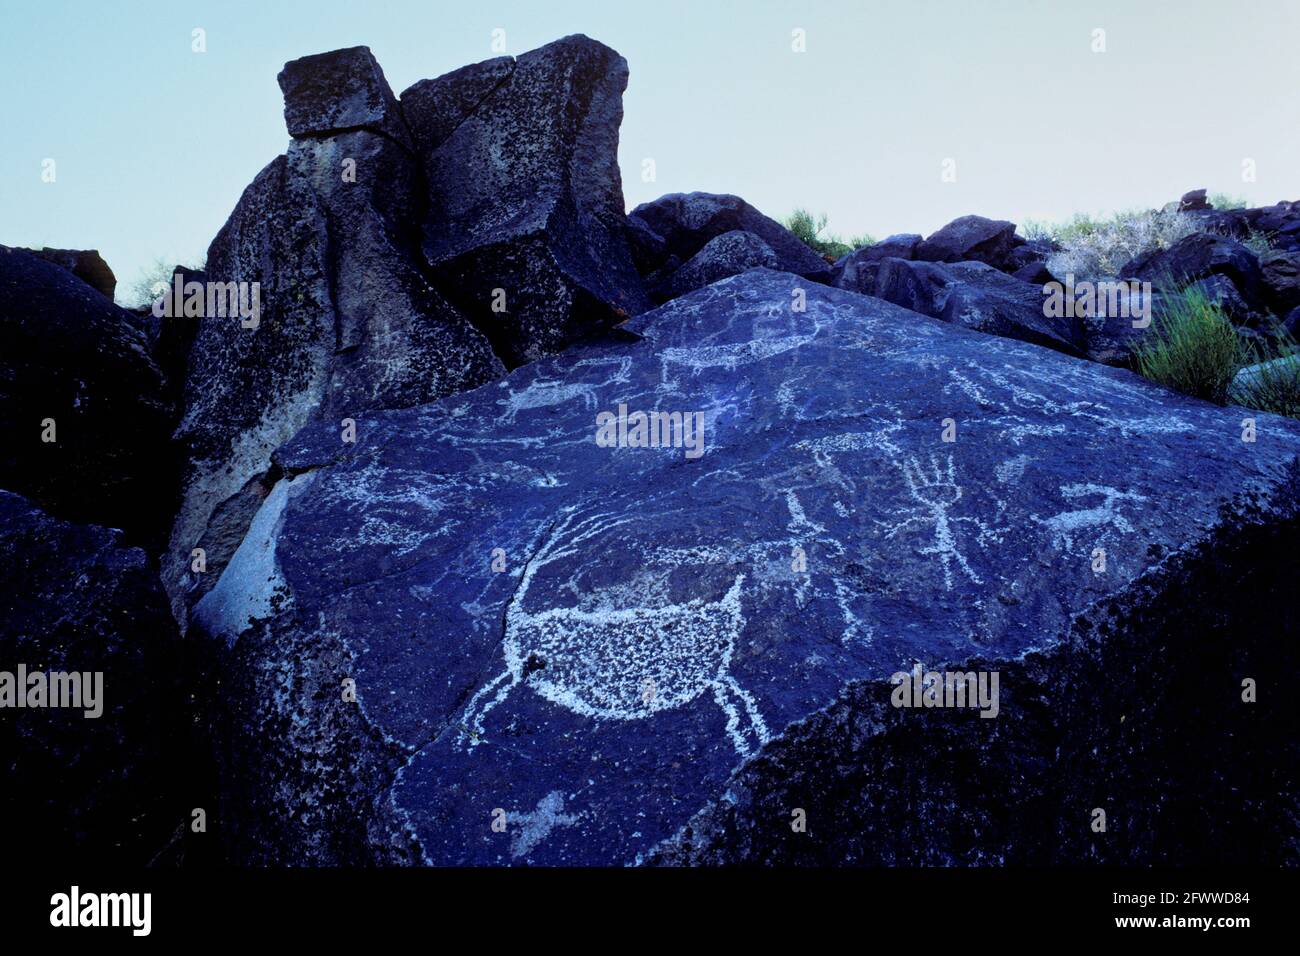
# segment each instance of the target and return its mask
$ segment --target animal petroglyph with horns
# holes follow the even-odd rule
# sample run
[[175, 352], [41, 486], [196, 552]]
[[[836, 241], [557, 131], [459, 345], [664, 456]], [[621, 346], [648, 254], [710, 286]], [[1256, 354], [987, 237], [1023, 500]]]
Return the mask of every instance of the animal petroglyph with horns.
[[531, 585], [540, 569], [575, 553], [589, 540], [633, 519], [596, 515], [578, 520], [572, 511], [560, 522], [537, 555], [526, 565], [517, 590], [507, 609], [503, 647], [504, 669], [476, 692], [465, 709], [459, 740], [472, 748], [483, 741], [485, 717], [521, 683], [550, 702], [598, 720], [637, 720], [686, 705], [709, 692], [725, 714], [727, 731], [740, 755], [748, 756], [770, 738], [755, 699], [728, 673], [737, 638], [745, 625], [740, 597], [745, 575], [738, 574], [725, 594], [716, 601], [695, 600], [659, 607], [636, 606], [595, 612], [561, 606], [534, 612], [524, 606]]

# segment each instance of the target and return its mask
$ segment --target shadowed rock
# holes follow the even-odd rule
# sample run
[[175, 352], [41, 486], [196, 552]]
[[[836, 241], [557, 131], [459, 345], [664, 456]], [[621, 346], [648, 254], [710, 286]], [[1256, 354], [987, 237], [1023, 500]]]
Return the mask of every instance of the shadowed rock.
[[1225, 275], [1216, 273], [1197, 280], [1189, 284], [1186, 289], [1203, 295], [1207, 302], [1219, 308], [1234, 325], [1256, 326], [1264, 316], [1249, 304], [1243, 297], [1232, 280]]
[[1075, 355], [1082, 354], [1083, 330], [1081, 319], [1068, 317], [1050, 318], [1044, 314], [1046, 298], [1041, 288], [1007, 275], [982, 262], [940, 263], [886, 259], [847, 267], [840, 281], [841, 286], [880, 298], [916, 312], [990, 334], [1035, 343]]
[[[58, 858], [136, 868], [148, 864], [189, 820], [190, 804], [184, 802], [186, 720], [179, 684], [177, 632], [154, 568], [142, 550], [125, 546], [118, 531], [58, 521], [17, 495], [0, 490], [0, 573], [6, 585], [0, 601], [0, 670], [16, 677], [17, 666], [45, 674], [45, 708], [14, 710], [13, 688], [0, 685], [0, 747], [6, 779], [0, 790], [0, 819], [10, 822], [5, 843], [15, 859]], [[82, 706], [54, 708], [49, 672], [76, 673]], [[31, 684], [19, 688], [30, 699]]]
[[[578, 34], [519, 56], [508, 74], [458, 123], [448, 137], [422, 156], [429, 195], [423, 230], [423, 249], [440, 286], [487, 337], [508, 366], [531, 361], [644, 310], [649, 304], [627, 247], [617, 150], [628, 64], [614, 50]], [[446, 89], [458, 82], [450, 78], [414, 95], [414, 109], [424, 103], [436, 111], [433, 124], [417, 119], [429, 142], [437, 141]], [[466, 86], [465, 101], [471, 100], [504, 65], [475, 71], [458, 81]]]
[[1295, 308], [1300, 307], [1300, 252], [1289, 252], [1274, 250], [1267, 253], [1260, 258], [1261, 275], [1266, 291], [1266, 295], [1276, 314], [1282, 317]]
[[[401, 131], [395, 100], [368, 52], [361, 48], [294, 61], [281, 74], [292, 129], [306, 130], [254, 180], [208, 251], [207, 274], [212, 282], [257, 284], [261, 311], [254, 329], [240, 317], [204, 315], [189, 356], [185, 414], [178, 432], [189, 458], [183, 498], [162, 574], [179, 620], [219, 575], [270, 486], [263, 483], [273, 450], [314, 417], [333, 421], [342, 437], [342, 419], [358, 419], [374, 409], [419, 404], [479, 385], [505, 372], [486, 338], [432, 286], [420, 256], [411, 212], [420, 202], [420, 172], [414, 156], [397, 141]], [[196, 574], [192, 566], [194, 548], [204, 549], [207, 570]], [[343, 98], [337, 109], [330, 108], [331, 97]]]
[[161, 372], [149, 356], [145, 337], [134, 325], [135, 318], [64, 268], [24, 251], [0, 246], [0, 430], [7, 437], [0, 455], [0, 485], [32, 499], [53, 514], [75, 521], [100, 523], [129, 531], [132, 541], [156, 549], [161, 545], [173, 506], [175, 477], [170, 438], [175, 416]]
[[830, 282], [831, 266], [787, 229], [737, 196], [696, 192], [687, 194], [669, 194], [635, 208], [629, 216], [629, 220], [638, 220], [666, 242], [665, 251], [685, 262], [702, 249], [707, 242], [727, 232], [742, 231], [752, 233], [765, 242], [774, 252], [781, 268], [820, 282]]
[[1001, 270], [1013, 271], [1025, 263], [1010, 258], [1013, 250], [1025, 244], [1025, 240], [1016, 234], [1014, 223], [972, 215], [957, 218], [928, 237], [916, 247], [913, 257], [919, 261], [950, 262], [980, 261]]
[[712, 239], [688, 261], [675, 271], [663, 285], [655, 290], [655, 298], [661, 302], [681, 296], [719, 280], [758, 267], [776, 268], [777, 256], [765, 242], [753, 233], [732, 230]]
[[1149, 281], [1163, 291], [1169, 291], [1212, 275], [1223, 275], [1230, 279], [1247, 303], [1256, 308], [1262, 301], [1263, 280], [1258, 259], [1245, 245], [1232, 239], [1210, 233], [1192, 233], [1166, 249], [1144, 254], [1125, 265], [1120, 272], [1121, 277]]
[[873, 279], [875, 272], [874, 267], [862, 268], [886, 258], [911, 259], [916, 248], [923, 239], [919, 234], [894, 234], [881, 241], [846, 254], [834, 263], [831, 283], [839, 288], [862, 292]]
[[[1161, 584], [1160, 573], [1194, 561], [1211, 536], [1246, 533], [1233, 500], [1258, 503], [1260, 529], [1295, 528], [1276, 502], [1291, 496], [1300, 423], [1258, 413], [1256, 443], [1243, 444], [1239, 412], [1183, 397], [1119, 370], [935, 321], [878, 300], [760, 268], [711, 285], [627, 323], [637, 342], [581, 348], [517, 369], [501, 382], [433, 405], [369, 416], [341, 455], [332, 423], [312, 424], [276, 454], [282, 474], [237, 557], [195, 614], [226, 665], [212, 726], [223, 741], [233, 855], [258, 862], [374, 860], [453, 864], [626, 864], [650, 859], [657, 846], [690, 853], [693, 816], [732, 813], [730, 828], [709, 824], [708, 853], [749, 860], [747, 831], [789, 831], [790, 809], [811, 803], [806, 852], [824, 861], [855, 862], [866, 850], [826, 822], [834, 805], [927, 838], [881, 845], [935, 848], [923, 862], [972, 861], [967, 845], [990, 827], [989, 858], [1035, 857], [1043, 826], [1027, 834], [1002, 821], [1058, 809], [1045, 853], [1058, 861], [1091, 860], [1087, 812], [1105, 797], [1094, 789], [1096, 747], [1131, 755], [1106, 769], [1113, 817], [1144, 821], [1159, 835], [1203, 812], [1202, 794], [1213, 793], [1215, 828], [1197, 845], [1118, 840], [1106, 857], [1119, 863], [1221, 858], [1273, 841], [1290, 826], [1282, 800], [1243, 809], [1236, 773], [1254, 794], [1277, 794], [1250, 759], [1287, 739], [1281, 725], [1231, 765], [1228, 788], [1200, 752], [1234, 754], [1230, 735], [1241, 729], [1239, 657], [1271, 674], [1295, 650], [1266, 619], [1235, 632], [1231, 623], [1262, 602], [1237, 600], [1235, 561], [1210, 562], [1215, 573]], [[865, 712], [856, 700], [888, 700], [891, 676], [919, 660], [929, 669], [1003, 670], [1005, 696], [995, 720], [967, 710]], [[911, 743], [967, 769], [944, 802], [922, 801], [886, 766]], [[634, 436], [637, 411], [700, 413], [703, 444], [664, 422], [655, 446], [597, 440], [597, 414], [624, 406]], [[1193, 711], [1200, 736], [1172, 762], [1144, 758], [1146, 746]], [[1145, 708], [1152, 656], [1198, 680], [1195, 692], [1160, 694]], [[1171, 636], [1152, 628], [1142, 595], [1199, 610]], [[871, 804], [845, 799], [835, 780], [851, 781]], [[1277, 577], [1296, 567], [1293, 529]], [[355, 704], [338, 693], [343, 677], [356, 681]], [[505, 833], [489, 827], [495, 807], [506, 811]], [[792, 311], [793, 290], [805, 289], [807, 311]], [[986, 791], [984, 774], [1016, 784]], [[950, 417], [957, 441], [940, 440]]]
[[113, 301], [116, 285], [116, 279], [114, 274], [97, 250], [72, 250], [43, 248], [38, 250], [25, 250], [40, 258], [53, 263], [67, 270], [110, 300]]

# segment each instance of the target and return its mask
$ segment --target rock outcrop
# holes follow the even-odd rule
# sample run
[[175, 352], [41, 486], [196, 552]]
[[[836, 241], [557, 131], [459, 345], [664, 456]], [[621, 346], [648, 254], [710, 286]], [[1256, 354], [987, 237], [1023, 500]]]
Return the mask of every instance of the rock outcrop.
[[1263, 279], [1258, 259], [1252, 251], [1240, 242], [1210, 233], [1199, 232], [1188, 235], [1168, 248], [1142, 255], [1125, 266], [1120, 273], [1122, 278], [1134, 278], [1152, 283], [1157, 289], [1172, 290], [1213, 275], [1223, 275], [1229, 279], [1248, 303], [1262, 301]]
[[[1266, 859], [1295, 858], [1288, 791], [1298, 776], [1285, 703], [1242, 705], [1242, 678], [1295, 672], [1294, 614], [1260, 598], [1297, 572], [1300, 423], [1254, 412], [1255, 442], [1244, 443], [1240, 412], [1181, 397], [1126, 372], [927, 318], [879, 300], [761, 268], [718, 282], [627, 323], [637, 342], [582, 346], [516, 370], [501, 382], [427, 406], [366, 416], [354, 445], [340, 446], [333, 422], [311, 424], [275, 455], [280, 477], [218, 585], [196, 608], [197, 638], [228, 651], [211, 725], [222, 741], [232, 855], [246, 862], [409, 862], [443, 864], [623, 864], [663, 859], [918, 862], [1217, 860], [1263, 846]], [[893, 675], [920, 668], [1002, 673], [1000, 711], [890, 709]], [[1251, 535], [1273, 536], [1275, 565], [1261, 571], [1239, 555]], [[1093, 807], [1105, 806], [1116, 837], [1100, 842], [1088, 827]], [[806, 830], [791, 841], [791, 812], [810, 807]], [[1185, 835], [1208, 811], [1216, 825]], [[1185, 726], [1197, 733], [1161, 750]], [[1263, 799], [1244, 806], [1239, 786]]]
[[146, 339], [134, 325], [134, 318], [66, 269], [27, 252], [0, 246], [0, 430], [7, 437], [0, 458], [0, 487], [25, 495], [57, 517], [127, 530], [132, 540], [156, 550], [161, 547], [174, 505], [175, 465], [169, 438], [176, 416], [161, 372], [149, 356]]
[[719, 235], [707, 243], [685, 263], [673, 271], [661, 287], [651, 291], [655, 299], [661, 303], [684, 295], [717, 281], [757, 267], [777, 268], [778, 258], [769, 245], [755, 234], [738, 230]]
[[1016, 224], [1007, 221], [993, 220], [978, 215], [967, 215], [954, 220], [929, 236], [915, 248], [913, 259], [924, 261], [950, 263], [972, 261], [982, 262], [1004, 271], [1013, 271], [1026, 263], [1012, 256], [1015, 251], [1027, 242], [1016, 234]]
[[1045, 313], [1045, 296], [1041, 287], [1024, 282], [981, 262], [938, 263], [887, 258], [868, 262], [849, 261], [838, 282], [839, 287], [877, 297], [918, 313], [994, 335], [1030, 342], [1078, 356], [1084, 352], [1084, 328], [1081, 318], [1069, 317], [1049, 318]]
[[[479, 65], [455, 78], [409, 89], [403, 98], [424, 143], [432, 145], [421, 157], [429, 197], [423, 220], [423, 249], [440, 287], [491, 341], [508, 367], [539, 358], [649, 308], [626, 241], [621, 180], [617, 159], [618, 132], [628, 72], [626, 61], [612, 49], [580, 35], [568, 37], [520, 56], [510, 69], [498, 60]], [[464, 100], [447, 95], [446, 86], [468, 84]], [[483, 90], [483, 98], [470, 108], [469, 103]]]
[[[728, 232], [741, 231], [755, 235], [773, 250], [780, 268], [819, 282], [828, 283], [831, 278], [831, 265], [785, 228], [737, 196], [695, 192], [687, 194], [669, 194], [634, 208], [628, 219], [663, 240], [663, 257], [674, 257], [682, 263], [691, 259], [710, 241]], [[661, 268], [661, 261], [648, 263], [651, 270]]]
[[[51, 860], [143, 867], [166, 849], [189, 820], [190, 806], [184, 804], [187, 777], [186, 718], [180, 681], [178, 634], [154, 567], [142, 550], [125, 545], [119, 532], [57, 520], [17, 495], [0, 490], [0, 573], [6, 585], [0, 604], [0, 715], [0, 751], [5, 783], [0, 789], [0, 819], [7, 822], [5, 845], [15, 860]], [[23, 694], [28, 707], [15, 709], [15, 692]], [[20, 665], [28, 679], [14, 687]]]
[[[188, 458], [184, 497], [162, 570], [178, 619], [207, 591], [234, 552], [272, 482], [270, 453], [311, 420], [355, 421], [373, 410], [417, 405], [481, 385], [514, 366], [606, 329], [649, 306], [627, 247], [616, 147], [627, 64], [615, 52], [584, 37], [569, 37], [515, 59], [498, 59], [415, 85], [398, 102], [369, 50], [359, 47], [293, 60], [280, 74], [291, 146], [256, 177], [208, 251], [207, 282], [257, 290], [261, 313], [255, 322], [204, 314], [186, 360], [185, 409], [178, 433]], [[195, 549], [203, 550], [201, 571], [195, 571]]]
[[40, 258], [66, 269], [109, 300], [113, 300], [116, 287], [116, 277], [97, 250], [74, 250], [43, 248], [25, 250]]

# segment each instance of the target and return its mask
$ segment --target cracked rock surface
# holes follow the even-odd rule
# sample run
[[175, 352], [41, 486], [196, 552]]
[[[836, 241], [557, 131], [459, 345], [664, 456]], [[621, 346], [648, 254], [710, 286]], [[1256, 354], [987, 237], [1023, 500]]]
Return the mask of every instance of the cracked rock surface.
[[[1266, 620], [1233, 587], [1250, 578], [1236, 555], [1250, 534], [1272, 536], [1271, 554], [1293, 555], [1299, 422], [1186, 399], [1127, 372], [933, 320], [882, 301], [759, 268], [700, 289], [626, 324], [638, 340], [585, 345], [517, 369], [500, 381], [423, 406], [362, 416], [355, 444], [343, 444], [333, 422], [309, 425], [275, 455], [278, 480], [218, 586], [195, 608], [200, 632], [223, 654], [222, 696], [209, 722], [233, 786], [223, 795], [233, 857], [256, 861], [540, 864], [771, 860], [965, 862], [1042, 858], [1048, 851], [1016, 842], [1014, 819], [1052, 807], [1082, 807], [1079, 828], [1053, 843], [1054, 860], [1097, 859], [1085, 818], [1092, 806], [1109, 805], [1129, 836], [1103, 851], [1114, 862], [1226, 857], [1225, 845], [1168, 837], [1175, 822], [1194, 821], [1185, 799], [1144, 840], [1135, 821], [1159, 821], [1159, 793], [1196, 775], [1152, 744], [1193, 710], [1207, 748], [1231, 749], [1221, 734], [1241, 729], [1239, 662], [1283, 666], [1285, 620]], [[914, 665], [1002, 671], [1002, 716], [889, 708], [890, 676]], [[596, 441], [598, 413], [700, 414], [704, 447], [604, 447]], [[1283, 827], [1294, 807], [1233, 804], [1230, 779], [1211, 787], [1219, 831], [1261, 840]], [[1277, 728], [1281, 759], [1262, 793], [1293, 778], [1296, 750]], [[806, 843], [789, 842], [791, 800], [811, 813]], [[1253, 579], [1260, 594], [1280, 586], [1295, 558]], [[929, 755], [941, 769], [908, 777], [904, 757]], [[1199, 588], [1201, 614], [1174, 615], [1189, 585]], [[960, 769], [970, 779], [934, 796], [905, 782], [938, 787]], [[934, 853], [922, 858], [904, 836], [925, 832]], [[1244, 416], [1256, 418], [1256, 442], [1242, 442]], [[807, 311], [792, 310], [794, 289], [805, 289]], [[1146, 659], [1168, 686], [1144, 680]], [[897, 836], [869, 841], [885, 820]], [[993, 779], [1003, 810], [987, 809]]]

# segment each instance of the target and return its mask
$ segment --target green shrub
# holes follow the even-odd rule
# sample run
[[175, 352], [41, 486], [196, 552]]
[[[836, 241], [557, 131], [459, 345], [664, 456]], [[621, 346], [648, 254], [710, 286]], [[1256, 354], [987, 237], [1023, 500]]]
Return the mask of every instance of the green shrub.
[[1250, 228], [1244, 238], [1238, 239], [1258, 257], [1262, 257], [1272, 250], [1272, 235], [1263, 231]]
[[1236, 373], [1246, 361], [1247, 355], [1231, 323], [1218, 306], [1213, 303], [1199, 290], [1188, 289], [1166, 297], [1150, 331], [1134, 350], [1134, 367], [1148, 379], [1186, 394], [1225, 405], [1229, 387]]
[[1211, 193], [1207, 198], [1208, 203], [1216, 210], [1226, 210], [1243, 209], [1247, 207], [1247, 203], [1245, 199], [1240, 197], [1234, 197], [1224, 193]]
[[1258, 348], [1251, 348], [1251, 365], [1240, 384], [1234, 383], [1229, 396], [1233, 402], [1258, 410], [1300, 419], [1300, 348], [1291, 336], [1279, 329], [1274, 332], [1277, 344], [1274, 352], [1266, 352]]
[[834, 234], [822, 235], [829, 219], [825, 213], [815, 216], [805, 209], [800, 208], [793, 211], [782, 223], [788, 229], [798, 238], [818, 254], [833, 260], [863, 247], [873, 244], [876, 240], [868, 234], [844, 239]]

